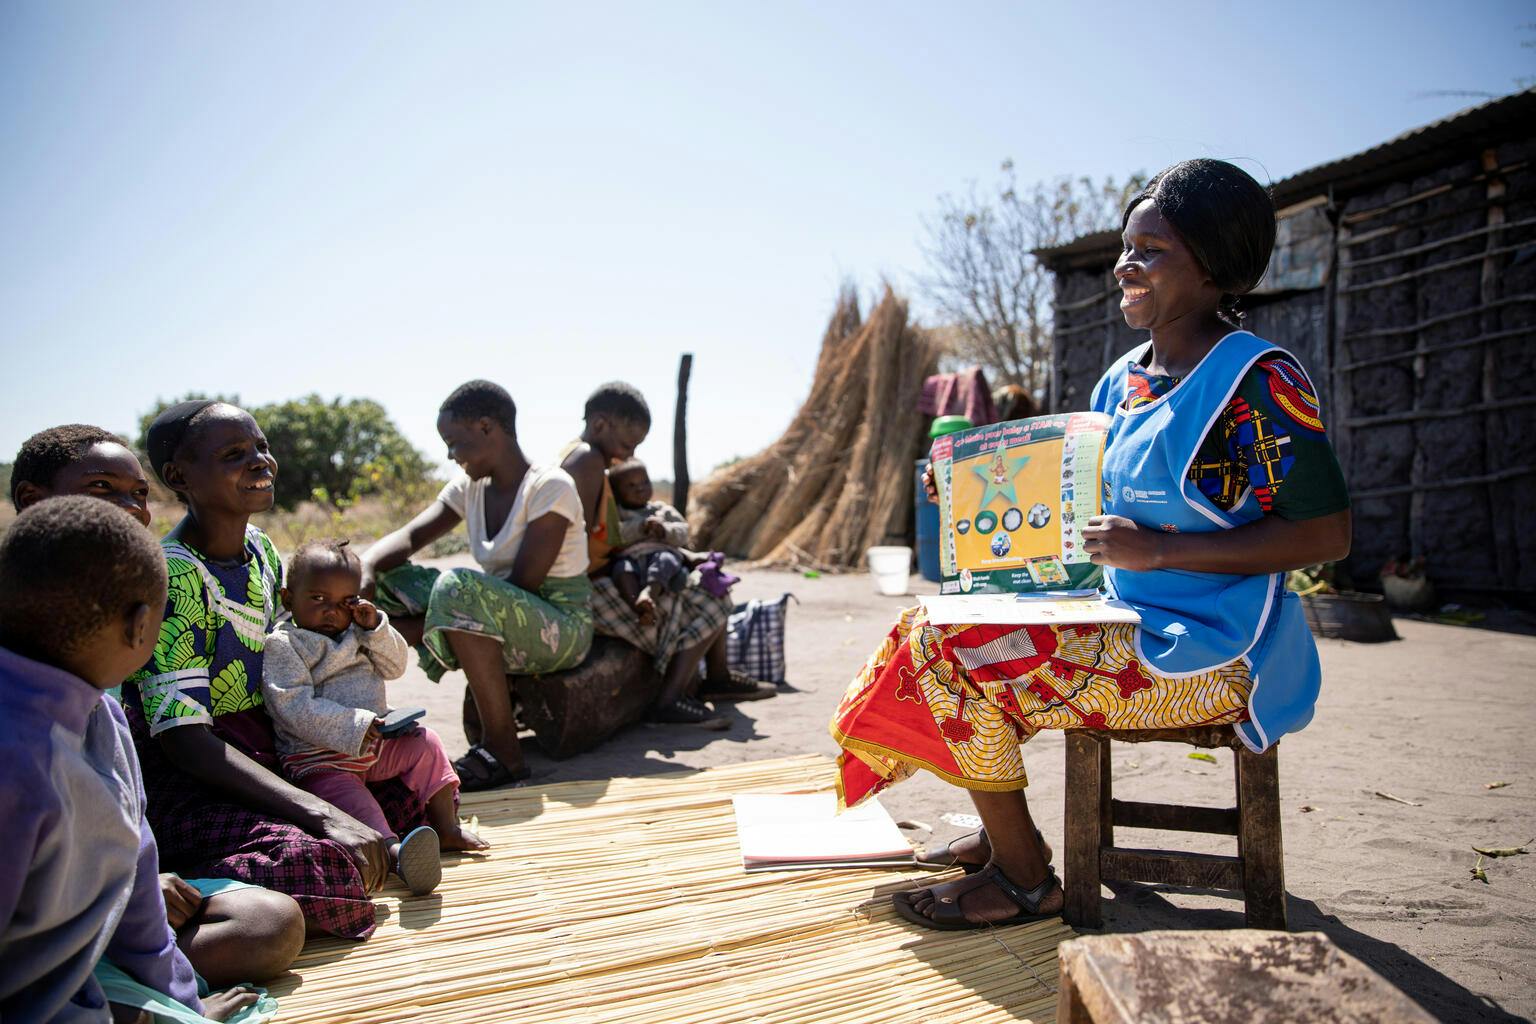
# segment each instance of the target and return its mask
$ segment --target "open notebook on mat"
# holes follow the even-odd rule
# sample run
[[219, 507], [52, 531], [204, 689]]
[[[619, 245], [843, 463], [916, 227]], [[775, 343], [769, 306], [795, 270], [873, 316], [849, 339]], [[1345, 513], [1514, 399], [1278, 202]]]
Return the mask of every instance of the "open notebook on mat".
[[838, 815], [836, 793], [830, 791], [810, 794], [740, 794], [732, 797], [744, 869], [748, 871], [809, 869], [913, 864], [915, 854], [883, 806], [873, 799]]

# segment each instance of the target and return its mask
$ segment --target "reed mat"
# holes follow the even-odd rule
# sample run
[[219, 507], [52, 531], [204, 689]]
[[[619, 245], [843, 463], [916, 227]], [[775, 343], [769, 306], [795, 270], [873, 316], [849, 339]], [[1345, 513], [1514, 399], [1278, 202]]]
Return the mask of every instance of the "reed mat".
[[462, 812], [494, 847], [490, 857], [447, 857], [442, 886], [432, 895], [413, 899], [397, 882], [378, 898], [379, 929], [368, 941], [312, 940], [288, 975], [270, 986], [281, 1003], [278, 1022], [422, 1022], [552, 1024], [607, 1022], [850, 1024], [1055, 1020], [1058, 944], [1074, 934], [1058, 920], [978, 932], [934, 932], [905, 923], [890, 907], [888, 895], [940, 877], [914, 868], [745, 873], [741, 867], [730, 797], [741, 792], [814, 792], [834, 786], [834, 765], [826, 757], [808, 756], [648, 777], [565, 783], [464, 796]]

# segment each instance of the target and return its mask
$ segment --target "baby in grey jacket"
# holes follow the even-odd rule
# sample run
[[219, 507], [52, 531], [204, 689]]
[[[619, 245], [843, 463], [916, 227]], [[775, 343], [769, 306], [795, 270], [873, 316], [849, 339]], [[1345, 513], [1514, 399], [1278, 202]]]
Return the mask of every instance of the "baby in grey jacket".
[[[457, 808], [459, 782], [438, 735], [421, 725], [399, 735], [381, 736], [380, 726], [389, 709], [385, 683], [403, 675], [411, 648], [380, 609], [360, 596], [361, 562], [345, 541], [311, 541], [293, 555], [280, 596], [292, 618], [266, 637], [263, 666], [263, 691], [284, 772], [294, 784], [326, 800], [388, 838], [397, 873], [418, 896], [435, 888], [441, 878], [440, 849], [481, 850], [488, 845], [458, 823]], [[368, 784], [399, 778], [424, 805], [427, 824], [400, 838], [391, 826]]]

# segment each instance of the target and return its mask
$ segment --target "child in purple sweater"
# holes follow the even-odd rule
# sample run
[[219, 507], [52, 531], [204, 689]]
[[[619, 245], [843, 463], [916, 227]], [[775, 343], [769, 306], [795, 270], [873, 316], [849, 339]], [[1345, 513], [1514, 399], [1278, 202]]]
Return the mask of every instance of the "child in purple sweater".
[[0, 819], [6, 822], [10, 854], [0, 860], [0, 1020], [105, 1022], [117, 1014], [131, 1020], [139, 1010], [110, 1005], [94, 974], [99, 960], [108, 959], [132, 980], [219, 1021], [256, 1000], [256, 992], [240, 988], [199, 1000], [195, 975], [169, 925], [159, 883], [157, 847], [144, 819], [145, 796], [133, 744], [120, 706], [104, 693], [143, 662], [156, 641], [166, 594], [165, 562], [153, 538], [126, 513], [93, 498], [67, 497], [43, 501], [18, 517], [0, 543], [0, 705], [7, 710], [0, 723]]

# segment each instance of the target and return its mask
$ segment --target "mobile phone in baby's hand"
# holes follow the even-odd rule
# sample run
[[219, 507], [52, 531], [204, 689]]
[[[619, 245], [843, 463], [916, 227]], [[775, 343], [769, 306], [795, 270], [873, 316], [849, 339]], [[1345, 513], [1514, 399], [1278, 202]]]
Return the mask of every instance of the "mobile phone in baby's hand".
[[416, 722], [425, 717], [425, 709], [419, 708], [401, 708], [390, 711], [381, 721], [379, 728], [380, 736], [389, 737], [398, 735], [412, 728]]

